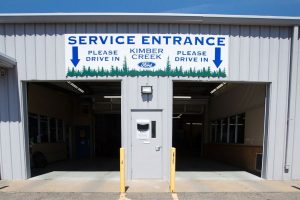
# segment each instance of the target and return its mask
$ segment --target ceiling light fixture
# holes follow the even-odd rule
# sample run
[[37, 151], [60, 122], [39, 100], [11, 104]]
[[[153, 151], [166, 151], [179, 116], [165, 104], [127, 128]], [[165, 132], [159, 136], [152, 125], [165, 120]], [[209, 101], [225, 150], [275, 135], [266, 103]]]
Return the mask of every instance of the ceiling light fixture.
[[141, 93], [144, 94], [152, 94], [153, 92], [152, 86], [141, 86]]
[[204, 124], [196, 122], [189, 123], [191, 122], [187, 122], [186, 125], [191, 125], [202, 126]]
[[191, 96], [173, 96], [174, 99], [191, 99]]
[[67, 81], [67, 83], [77, 90], [82, 93], [86, 92], [85, 91], [70, 81]]
[[218, 90], [223, 87], [226, 83], [224, 82], [220, 84], [209, 93], [212, 94], [213, 94]]
[[104, 96], [105, 99], [121, 99], [121, 96]]

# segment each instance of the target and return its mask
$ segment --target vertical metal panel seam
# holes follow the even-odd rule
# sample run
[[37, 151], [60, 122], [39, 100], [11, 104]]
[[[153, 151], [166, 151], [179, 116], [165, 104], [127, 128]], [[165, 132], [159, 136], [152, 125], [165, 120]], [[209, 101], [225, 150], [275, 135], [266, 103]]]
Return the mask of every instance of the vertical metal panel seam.
[[228, 32], [229, 36], [229, 40], [228, 55], [228, 68], [227, 75], [228, 73], [228, 77], [227, 81], [229, 79], [230, 81], [230, 70], [231, 66], [230, 68], [231, 64], [230, 53], [232, 46], [231, 48], [232, 38], [232, 27], [233, 26], [229, 25], [229, 34]]
[[[277, 118], [277, 105], [275, 106], [276, 112], [273, 114], [275, 115], [274, 124], [273, 126], [275, 127], [274, 135], [275, 141], [274, 139], [273, 149], [272, 153], [273, 152], [272, 158], [273, 156], [272, 167], [273, 165], [272, 174], [272, 180], [274, 177], [275, 172], [274, 168], [275, 158], [275, 152], [276, 146], [275, 144], [276, 140], [276, 136], [277, 128], [276, 130]], [[277, 67], [276, 71], [277, 69], [277, 76], [276, 80], [278, 80], [279, 72], [278, 74], [279, 68], [279, 60], [278, 56], [277, 56], [278, 69]], [[277, 102], [278, 92], [278, 84], [277, 82], [276, 93], [276, 100]], [[277, 53], [278, 54], [276, 55], [279, 55], [280, 47], [280, 43], [278, 40], [278, 48]], [[280, 28], [278, 31], [278, 39], [279, 41], [280, 33]], [[275, 89], [275, 88], [273, 88], [272, 91], [273, 94]], [[271, 30], [270, 31], [271, 33]], [[270, 73], [270, 70], [269, 71]]]
[[55, 64], [54, 69], [55, 79], [58, 79], [57, 74], [57, 57], [56, 53], [57, 47], [56, 43], [57, 39], [57, 24], [55, 24], [54, 27], [54, 51], [55, 49], [54, 58], [54, 66]]
[[[14, 166], [12, 155], [12, 146], [11, 129], [11, 111], [10, 96], [9, 83], [11, 78], [8, 74], [7, 76], [7, 85], [6, 83], [8, 93], [7, 97], [8, 109], [8, 121], [9, 119], [8, 124], [9, 124], [8, 127], [9, 138], [10, 144], [9, 143], [10, 149], [10, 153], [11, 153], [10, 157], [11, 165], [12, 168], [10, 169], [11, 171], [11, 175], [13, 180], [14, 178], [14, 172], [13, 167], [14, 169], [13, 165]], [[15, 46], [15, 31], [13, 28], [14, 44]], [[11, 71], [10, 73], [12, 73]]]
[[268, 150], [268, 141], [267, 141], [269, 137], [269, 124], [270, 124], [269, 120], [270, 102], [270, 89], [271, 85], [269, 84], [267, 84], [265, 88], [266, 95], [265, 100], [265, 104], [264, 113], [265, 111], [264, 118], [264, 125], [263, 144], [263, 152], [262, 150], [263, 155], [262, 160], [262, 164], [261, 177], [263, 178], [267, 178], [268, 160], [269, 151]]
[[36, 59], [37, 55], [36, 40], [37, 36], [36, 38], [36, 31], [37, 33], [36, 28], [36, 24], [33, 24], [34, 28], [34, 41], [35, 53], [34, 51], [35, 57], [34, 61], [35, 65], [35, 74], [36, 80], [38, 78], [37, 69], [38, 68]]
[[[16, 52], [16, 26], [14, 23], [13, 27], [14, 31], [14, 54], [15, 56], [14, 56], [16, 60], [16, 55], [17, 55]], [[17, 70], [17, 66], [15, 66], [16, 68], [15, 69]]]
[[[269, 113], [271, 109], [272, 101], [273, 100], [271, 97], [273, 91], [272, 86], [274, 83], [271, 82], [270, 75], [270, 67], [271, 55], [270, 50], [271, 52], [271, 40], [270, 42], [271, 36], [271, 27], [268, 27], [268, 50], [269, 48], [268, 55], [268, 71], [267, 75], [268, 79], [271, 83], [269, 84], [268, 91], [268, 111]], [[270, 153], [270, 146], [268, 142], [267, 144], [266, 154], [268, 157], [272, 156], [273, 160], [272, 165], [274, 164], [274, 151], [272, 155]], [[269, 130], [270, 132], [270, 127], [272, 123], [270, 121], [270, 114], [268, 113], [268, 121], [267, 128], [268, 134], [267, 132], [268, 138], [266, 139], [269, 139], [270, 135]], [[266, 164], [265, 162], [266, 168], [266, 175], [270, 173], [269, 172], [270, 161], [267, 157], [266, 160]], [[273, 174], [274, 168], [272, 170], [272, 177], [273, 179]]]
[[[20, 81], [17, 79], [18, 77], [17, 73], [18, 74], [17, 68], [16, 66], [13, 70], [15, 70], [15, 72], [13, 71], [11, 72], [14, 73], [11, 81], [12, 83], [12, 87], [18, 91], [19, 91], [19, 86], [18, 82]], [[13, 25], [14, 35], [13, 33], [14, 39], [14, 46], [13, 44], [14, 50], [14, 56], [16, 59], [16, 33], [15, 24]], [[14, 90], [10, 90], [9, 93], [13, 93], [10, 95], [13, 95], [14, 99], [13, 100], [15, 101], [19, 99], [19, 92], [15, 96]], [[17, 131], [18, 135], [17, 136], [19, 141], [20, 143], [20, 131], [19, 122], [17, 125], [17, 130], [13, 130], [16, 131]], [[23, 170], [21, 154], [19, 154], [19, 159], [21, 166], [21, 177], [22, 175], [22, 170]], [[17, 105], [19, 109], [21, 107], [18, 105], [20, 101], [17, 101], [16, 105]], [[21, 147], [19, 142], [19, 150], [21, 153]], [[17, 138], [13, 138], [16, 139], [18, 139]], [[15, 79], [16, 77], [16, 81]], [[13, 109], [15, 109], [14, 107]], [[13, 121], [12, 123], [14, 123]], [[11, 111], [11, 108], [10, 109]]]
[[[279, 67], [280, 62], [279, 59], [280, 49], [281, 47], [280, 42], [281, 28], [278, 28], [278, 38], [277, 36], [278, 44], [277, 61], [277, 77], [276, 79], [278, 83], [277, 84], [276, 87], [276, 101], [278, 101], [278, 92], [279, 84], [278, 79], [279, 81], [279, 71], [280, 65]], [[275, 126], [274, 139], [275, 137], [273, 148], [273, 163], [272, 165], [274, 169], [275, 160], [276, 144], [277, 135], [277, 131], [278, 131], [276, 127], [278, 119], [278, 110], [277, 108], [278, 104], [276, 104], [276, 110], [274, 124], [275, 122]], [[273, 179], [275, 176], [275, 171], [273, 168]], [[281, 178], [282, 176], [283, 175], [281, 171]]]
[[[64, 35], [62, 36], [63, 38], [63, 42], [65, 42], [65, 37], [64, 37], [67, 32], [67, 24], [64, 24]], [[66, 58], [65, 51], [64, 49], [63, 51], [64, 55], [64, 59], [63, 63], [65, 63]], [[96, 32], [97, 27], [95, 23], [94, 31]], [[66, 76], [64, 73], [65, 76], [63, 77], [67, 77]]]
[[46, 32], [47, 28], [46, 29], [47, 24], [43, 24], [44, 26], [44, 35], [43, 33], [44, 41], [44, 46], [45, 50], [44, 52], [45, 56], [44, 54], [45, 58], [44, 65], [46, 75], [45, 73], [45, 79], [47, 79], [47, 74], [48, 74], [47, 70], [48, 72], [47, 67], [47, 45], [46, 47], [47, 41], [47, 36]]
[[[293, 135], [292, 146], [293, 144], [292, 150], [292, 154], [294, 154], [295, 141], [294, 136], [296, 127], [295, 123], [296, 115], [297, 102], [298, 88], [299, 78], [298, 74], [299, 74], [299, 40], [299, 26], [297, 26], [298, 30], [298, 34], [295, 39], [298, 40], [294, 43], [296, 43], [297, 51], [295, 54], [296, 55], [295, 62], [294, 64], [296, 69], [295, 82], [295, 99], [293, 107], [295, 108], [295, 110], [293, 120], [294, 120], [293, 127]], [[293, 171], [294, 163], [294, 157], [295, 156], [291, 155], [291, 163], [292, 167], [291, 172], [291, 178], [292, 180], [294, 176], [293, 175], [294, 169]], [[294, 48], [292, 48], [292, 51], [294, 51]], [[293, 46], [293, 41], [292, 44]]]
[[[298, 49], [297, 60], [296, 65], [298, 66], [297, 69], [297, 75], [300, 75], [299, 74], [300, 69], [299, 65], [300, 67], [300, 61], [299, 63], [300, 59], [299, 54], [300, 41], [299, 37], [300, 31], [299, 32], [300, 27], [298, 25], [298, 34], [297, 38], [298, 42]], [[299, 91], [298, 86], [300, 86], [300, 84], [296, 84], [296, 99], [295, 103], [295, 105], [297, 101], [298, 89]], [[296, 82], [297, 83], [299, 83], [300, 81], [300, 77], [298, 76], [297, 77]], [[294, 145], [295, 147], [295, 140], [293, 140]], [[298, 112], [298, 116], [299, 118], [299, 114]], [[295, 156], [291, 157], [294, 158], [294, 157]], [[296, 124], [295, 122], [294, 125]], [[299, 107], [299, 104], [298, 105]], [[296, 116], [295, 117], [296, 119]], [[293, 179], [293, 176], [292, 177]]]
[[[295, 104], [296, 106], [298, 91], [299, 89], [298, 88], [300, 85], [300, 75], [299, 77], [300, 72], [299, 74], [300, 68], [300, 53], [299, 49], [300, 45], [300, 39], [299, 37], [300, 33], [299, 28], [300, 30], [300, 26], [298, 26], [298, 34], [297, 38], [298, 44], [297, 42], [298, 46], [297, 52], [298, 50], [297, 59], [296, 65], [297, 71], [296, 87], [296, 92], [295, 96], [296, 100], [295, 99]], [[293, 140], [293, 144], [295, 148], [295, 142], [297, 141]], [[294, 157], [295, 156], [292, 156], [292, 160]], [[294, 123], [294, 127], [295, 125], [297, 123]], [[299, 114], [298, 112], [298, 116], [299, 118]], [[295, 118], [297, 117], [295, 114]], [[292, 177], [293, 179], [293, 174]], [[300, 177], [295, 177], [298, 178]], [[299, 104], [298, 105], [299, 107]], [[296, 115], [296, 112], [295, 113]], [[295, 131], [295, 128], [294, 129]]]
[[[258, 69], [260, 66], [261, 68], [261, 59], [260, 61], [261, 57], [261, 26], [258, 26], [258, 41], [259, 39], [258, 50], [259, 51], [258, 54], [259, 55], [258, 62], [258, 67], [257, 65]], [[257, 76], [257, 80], [260, 80], [260, 75], [259, 70], [260, 72], [259, 68], [257, 71], [256, 78]], [[265, 65], [264, 67], [266, 67]], [[251, 69], [251, 66], [250, 67]]]
[[26, 81], [28, 79], [27, 76], [28, 78], [27, 71], [28, 71], [27, 68], [28, 66], [27, 65], [26, 51], [27, 52], [26, 48], [27, 50], [26, 45], [26, 36], [25, 23], [23, 26], [23, 31], [24, 35], [23, 39], [24, 47], [24, 63], [25, 67], [24, 65], [25, 69], [25, 75]]
[[[290, 28], [288, 28], [288, 37], [287, 35], [289, 46], [287, 54], [288, 58], [288, 61], [287, 66], [288, 64], [286, 79], [286, 86], [287, 86], [285, 102], [285, 115], [284, 132], [284, 144], [288, 142], [287, 122], [289, 119], [288, 120], [289, 114], [287, 113], [289, 113], [288, 109], [289, 103], [289, 82], [291, 77], [289, 77], [289, 75], [291, 71], [290, 67], [291, 65], [291, 44], [291, 37], [289, 37], [291, 33]], [[287, 150], [284, 146], [283, 157], [283, 163], [285, 166], [285, 155]], [[282, 172], [282, 177], [284, 177], [284, 171], [283, 169]], [[284, 169], [284, 167], [282, 168]]]
[[[19, 159], [21, 167], [21, 176], [22, 178], [25, 177], [24, 170], [25, 172], [25, 167], [23, 162], [22, 161], [22, 147], [24, 147], [24, 146], [20, 144], [22, 144], [21, 139], [21, 137], [25, 137], [24, 136], [24, 132], [22, 128], [23, 122], [20, 117], [20, 121], [18, 123], [18, 135], [19, 151], [19, 155], [20, 155]], [[15, 66], [16, 74], [17, 72], [16, 78], [16, 82], [14, 85], [18, 92], [17, 97], [18, 98], [21, 100], [17, 102], [17, 103], [19, 107], [19, 112], [22, 113], [20, 105], [22, 101], [22, 99], [20, 96], [20, 86], [19, 84], [20, 78], [18, 74], [19, 74], [19, 69], [20, 67], [24, 67], [25, 68], [27, 66], [21, 66], [17, 64], [17, 66]], [[14, 44], [15, 56], [17, 59], [17, 47], [16, 36], [17, 38], [16, 24], [14, 24], [14, 32], [15, 40]], [[23, 133], [23, 136], [20, 135], [22, 135]]]
[[[267, 173], [266, 174], [267, 165], [266, 167], [267, 161], [266, 163], [267, 159], [266, 160], [265, 155], [267, 158], [268, 154], [267, 147], [267, 143], [268, 142], [264, 141], [268, 139], [268, 126], [269, 122], [268, 117], [269, 113], [269, 108], [266, 107], [269, 105], [269, 102], [267, 102], [269, 99], [269, 92], [268, 92], [270, 85], [266, 85], [266, 90], [265, 88], [266, 94], [265, 100], [264, 117], [264, 124], [263, 141], [262, 156], [263, 156], [262, 160], [262, 164], [261, 177], [264, 178], [265, 178]], [[259, 56], [260, 56], [258, 60], [258, 67], [268, 67], [266, 66], [261, 66], [261, 43], [262, 33], [261, 26], [259, 26], [259, 33], [258, 31], [259, 39]], [[257, 75], [257, 79], [260, 80], [260, 71], [258, 68]]]
[[7, 43], [6, 38], [6, 27], [7, 26], [3, 25], [3, 29], [4, 39], [4, 53], [7, 53], [7, 49], [6, 46], [7, 46], [6, 41]]
[[271, 72], [270, 67], [270, 56], [271, 58], [270, 54], [271, 44], [270, 40], [271, 36], [271, 27], [268, 27], [268, 47], [269, 45], [268, 50], [269, 48], [268, 55], [268, 75], [267, 73], [268, 76], [267, 78], [270, 82], [270, 70]]
[[[56, 31], [55, 32], [55, 59], [56, 57], [55, 62], [55, 67], [56, 71], [55, 73], [56, 77], [60, 77], [60, 74], [58, 68], [59, 70], [59, 66], [60, 62], [58, 58], [60, 57], [58, 56], [57, 55], [57, 49], [61, 48], [59, 47], [60, 46], [56, 44], [60, 43], [57, 41], [64, 41], [63, 36], [66, 32], [66, 24], [61, 24], [63, 25], [57, 24], [55, 26]], [[64, 50], [62, 50], [63, 52], [64, 54]], [[63, 42], [62, 43], [63, 45]]]
[[4, 52], [3, 53], [5, 52], [5, 47], [4, 49], [5, 45], [5, 34], [3, 33], [5, 33], [4, 29], [4, 25], [2, 23], [0, 26], [0, 37], [1, 35], [0, 40], [1, 47], [0, 52]]
[[[4, 173], [2, 172], [4, 172], [3, 169], [4, 169], [3, 166], [3, 160], [2, 153], [4, 153], [2, 150], [2, 143], [0, 143], [1, 145], [0, 146], [1, 160], [1, 164], [0, 162], [1, 168], [1, 180], [2, 178]], [[2, 135], [1, 131], [1, 127], [3, 127], [3, 123], [1, 119], [1, 109], [0, 110], [0, 142], [2, 141], [2, 138], [1, 135], [2, 137], [1, 133]], [[4, 104], [4, 102], [1, 102], [1, 97], [0, 99], [0, 108], [1, 108], [1, 104]], [[4, 94], [3, 90], [2, 93]], [[2, 79], [4, 79], [3, 77]], [[0, 91], [1, 93], [1, 89]]]
[[9, 77], [7, 77], [6, 85], [7, 89], [7, 94], [8, 92], [7, 99], [7, 106], [8, 114], [7, 112], [8, 118], [8, 132], [9, 142], [10, 154], [10, 158], [11, 168], [10, 170], [12, 179], [14, 179], [13, 165], [12, 156], [12, 149], [11, 145], [12, 145], [11, 133], [11, 129], [10, 124], [11, 126], [10, 119], [11, 121], [10, 108], [10, 100], [9, 95], [10, 97], [9, 92]]
[[251, 64], [250, 66], [251, 62], [251, 47], [252, 45], [251, 38], [250, 34], [251, 36], [251, 30], [253, 30], [254, 26], [253, 28], [249, 26], [249, 30], [248, 34], [249, 38], [248, 36], [249, 45], [248, 49], [249, 53], [248, 60], [248, 74], [247, 81], [250, 81], [250, 76], [251, 72], [250, 68], [251, 70]]
[[239, 80], [241, 76], [240, 71], [241, 73], [240, 67], [241, 69], [241, 27], [239, 24], [238, 29], [239, 34], [238, 32], [238, 39], [239, 37], [238, 42], [238, 52], [239, 50], [238, 65], [240, 65], [236, 68], [239, 70], [238, 73], [238, 78]]
[[[24, 134], [24, 130], [19, 126], [22, 126], [23, 121], [20, 119], [21, 120], [18, 124], [18, 130], [19, 136], [18, 134], [20, 148], [19, 149], [20, 158], [21, 170], [21, 176], [24, 177], [25, 177], [24, 172], [25, 168], [23, 164], [21, 154], [22, 156], [22, 149], [21, 134], [25, 135]], [[20, 98], [20, 87], [19, 83], [18, 68], [21, 67], [17, 65], [15, 68], [17, 74], [16, 78], [17, 84], [15, 85], [18, 90], [19, 91], [17, 97], [21, 100], [18, 103], [20, 104], [22, 102], [23, 98]], [[16, 38], [16, 25], [14, 24], [15, 41], [14, 43], [15, 47], [14, 49], [15, 51], [15, 57], [17, 57], [17, 53]], [[19, 106], [19, 110], [22, 114], [20, 105]], [[35, 33], [35, 30], [34, 31]], [[36, 47], [36, 44], [35, 45]]]
[[[23, 134], [22, 138], [23, 137], [25, 139], [27, 131], [25, 131], [24, 126], [23, 124], [25, 123], [24, 116], [23, 101], [23, 91], [22, 82], [20, 82], [18, 81], [17, 87], [19, 88], [19, 91], [18, 95], [20, 99], [19, 105], [20, 117], [20, 122], [18, 127], [20, 136], [19, 134], [20, 153], [20, 160], [22, 171], [21, 169], [21, 174], [22, 178], [25, 178], [26, 176], [26, 172], [24, 175], [24, 173], [26, 170], [26, 156], [26, 149], [25, 140], [21, 141], [21, 134]], [[24, 159], [25, 163], [22, 162], [22, 158], [21, 155], [25, 156], [24, 157]], [[22, 147], [23, 149], [23, 154], [22, 153]]]
[[[288, 30], [288, 35], [291, 35], [291, 39], [289, 41], [288, 55], [289, 61], [288, 65], [289, 65], [287, 77], [287, 87], [288, 85], [286, 105], [287, 107], [285, 128], [286, 132], [284, 139], [285, 139], [284, 158], [284, 169], [286, 169], [286, 165], [288, 164], [289, 150], [289, 140], [291, 135], [292, 137], [294, 136], [289, 133], [291, 130], [289, 126], [290, 126], [290, 122], [289, 122], [291, 118], [290, 119], [291, 111], [291, 105], [293, 100], [289, 99], [292, 97], [292, 79], [294, 78], [292, 73], [293, 71], [294, 64], [293, 61], [293, 55], [294, 49], [293, 51], [294, 45], [294, 33], [295, 29], [294, 26], [292, 32], [290, 28]], [[292, 149], [294, 148], [292, 147], [291, 147]]]

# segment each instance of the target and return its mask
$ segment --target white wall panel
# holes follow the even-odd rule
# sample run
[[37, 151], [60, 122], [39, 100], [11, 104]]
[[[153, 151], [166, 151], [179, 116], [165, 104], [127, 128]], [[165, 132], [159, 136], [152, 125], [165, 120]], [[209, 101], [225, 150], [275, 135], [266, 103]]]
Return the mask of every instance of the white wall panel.
[[[278, 59], [277, 61], [279, 50], [279, 41], [277, 38], [279, 35], [279, 28], [272, 28], [271, 32], [270, 41], [270, 55], [269, 59], [270, 64], [268, 65], [272, 66], [272, 70], [271, 70], [267, 73], [269, 73], [268, 77], [272, 78], [271, 79], [269, 103], [269, 111], [270, 115], [269, 116], [268, 137], [268, 146], [266, 150], [267, 154], [267, 162], [266, 166], [267, 172], [265, 176], [266, 177], [272, 177], [274, 176], [274, 172], [273, 168], [274, 164], [274, 155], [276, 136], [276, 127], [277, 105], [277, 90], [278, 82], [277, 84], [278, 68]], [[280, 172], [281, 174], [281, 169]]]
[[56, 75], [57, 79], [63, 79], [66, 77], [65, 72], [65, 59], [64, 40], [64, 35], [66, 31], [66, 27], [65, 24], [57, 24], [56, 26], [55, 49], [55, 61]]
[[241, 36], [240, 37], [240, 46], [239, 53], [240, 51], [239, 62], [239, 80], [245, 80], [245, 81], [249, 80], [250, 70], [250, 37], [249, 35], [250, 31], [249, 26], [242, 26], [240, 32]]
[[[8, 92], [9, 94], [8, 87], [8, 78], [7, 76], [5, 77], [0, 77], [0, 93], [1, 91], [0, 100], [0, 131], [1, 135], [0, 139], [1, 145], [1, 178], [4, 179], [13, 179], [13, 175], [12, 171], [13, 167], [12, 158], [11, 144], [10, 131], [9, 106], [9, 100], [7, 96]], [[1, 95], [4, 94], [6, 95]], [[19, 171], [21, 170], [20, 168]]]
[[259, 38], [260, 42], [260, 46], [259, 53], [260, 51], [259, 68], [259, 81], [268, 80], [269, 80], [269, 75], [270, 59], [271, 54], [270, 53], [270, 27], [266, 27], [262, 26], [264, 27], [260, 27], [260, 36]]
[[56, 59], [56, 48], [55, 37], [55, 33], [56, 29], [55, 24], [46, 24], [46, 34], [45, 32], [46, 38], [46, 44], [44, 48], [45, 48], [46, 62], [46, 79], [49, 80], [55, 80], [56, 78], [56, 65], [55, 67]]
[[5, 26], [4, 24], [0, 24], [0, 52], [4, 53], [5, 51], [5, 34], [6, 36], [5, 31]]
[[[300, 45], [299, 31], [298, 35], [294, 52], [295, 57], [294, 58], [294, 67], [292, 71], [295, 75], [293, 80], [292, 81], [293, 87], [291, 91], [292, 92], [291, 97], [291, 107], [290, 111], [291, 111], [293, 115], [291, 115], [290, 122], [292, 126], [291, 139], [292, 139], [289, 144], [290, 144], [294, 147], [291, 150], [292, 157], [291, 160], [291, 178], [294, 179], [300, 179], [300, 161], [299, 157], [300, 147], [299, 143], [300, 141], [300, 103], [299, 105], [300, 99], [300, 51], [299, 49]], [[298, 28], [298, 32], [299, 30], [299, 26]]]
[[25, 26], [25, 42], [26, 52], [25, 50], [26, 61], [27, 71], [26, 69], [27, 79], [32, 80], [33, 80], [37, 79], [37, 75], [36, 58], [36, 46], [35, 25], [33, 24], [29, 24]]
[[255, 26], [250, 28], [249, 49], [249, 66], [248, 64], [249, 70], [249, 79], [250, 81], [254, 81], [259, 80], [259, 76], [260, 62], [259, 64], [260, 58], [260, 35], [260, 28], [259, 26]]
[[35, 41], [36, 46], [35, 51], [36, 59], [35, 57], [36, 67], [36, 74], [38, 79], [41, 80], [46, 79], [47, 76], [46, 71], [46, 49], [45, 47], [46, 43], [45, 28], [45, 24], [36, 24], [35, 27], [36, 32]]
[[236, 27], [236, 26], [230, 28], [230, 32], [229, 49], [229, 65], [230, 67], [228, 69], [229, 73], [228, 76], [228, 80], [232, 80], [234, 81], [239, 80], [240, 68], [239, 70], [240, 58], [240, 27]]
[[[3, 86], [6, 90], [6, 95], [3, 95], [3, 100], [5, 108], [1, 108], [2, 115], [1, 118], [1, 126], [4, 125], [4, 131], [2, 128], [1, 134], [1, 138], [5, 155], [1, 163], [5, 163], [7, 162], [10, 167], [9, 169], [4, 169], [3, 178], [8, 177], [12, 179], [18, 179], [22, 178], [22, 172], [24, 168], [22, 168], [20, 149], [20, 139], [19, 124], [21, 120], [19, 119], [20, 111], [19, 106], [17, 73], [16, 69], [12, 69], [14, 70], [10, 70], [6, 77], [4, 77], [5, 83], [4, 81]], [[6, 49], [5, 54], [11, 57], [15, 58], [16, 54], [15, 43], [15, 26], [11, 24], [5, 26], [5, 43]], [[5, 153], [7, 149], [9, 153]]]
[[289, 60], [290, 58], [290, 38], [288, 38], [289, 34], [289, 29], [283, 27], [280, 31], [280, 37], [283, 38], [279, 41], [279, 45], [278, 66], [278, 71], [277, 82], [279, 83], [277, 86], [277, 100], [276, 109], [277, 113], [276, 118], [276, 132], [275, 139], [276, 137], [275, 143], [274, 156], [274, 164], [273, 169], [274, 167], [273, 179], [279, 179], [283, 178], [283, 172], [284, 172], [282, 164], [284, 162], [285, 146], [285, 139], [287, 127], [288, 93], [289, 73], [289, 67], [285, 68], [284, 66], [290, 66]]

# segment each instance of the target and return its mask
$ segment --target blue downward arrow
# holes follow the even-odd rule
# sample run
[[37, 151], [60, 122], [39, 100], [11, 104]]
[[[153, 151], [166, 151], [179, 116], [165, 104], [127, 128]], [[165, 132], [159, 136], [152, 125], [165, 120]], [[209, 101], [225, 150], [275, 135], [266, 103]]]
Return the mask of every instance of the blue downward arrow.
[[216, 47], [215, 50], [215, 60], [213, 60], [214, 63], [217, 68], [219, 67], [222, 62], [221, 57], [221, 48], [220, 47]]
[[78, 64], [80, 60], [79, 58], [78, 60], [78, 47], [74, 46], [72, 48], [72, 57], [71, 61], [73, 64], [75, 68]]

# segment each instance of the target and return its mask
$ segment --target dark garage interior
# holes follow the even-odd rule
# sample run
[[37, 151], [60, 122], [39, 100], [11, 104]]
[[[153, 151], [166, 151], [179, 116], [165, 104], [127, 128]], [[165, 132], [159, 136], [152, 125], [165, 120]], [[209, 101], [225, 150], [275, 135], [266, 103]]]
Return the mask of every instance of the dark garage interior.
[[30, 82], [27, 84], [28, 104], [28, 124], [31, 172], [32, 177], [56, 171], [119, 171], [119, 149], [121, 146], [121, 83], [108, 81], [104, 82], [69, 82]]
[[258, 176], [261, 174], [262, 156], [264, 125], [264, 120], [266, 89], [266, 84], [230, 83], [221, 82], [217, 83], [195, 82], [174, 82], [173, 93], [173, 145], [176, 149], [177, 155], [176, 171], [198, 171], [202, 172], [217, 171], [246, 171]]

